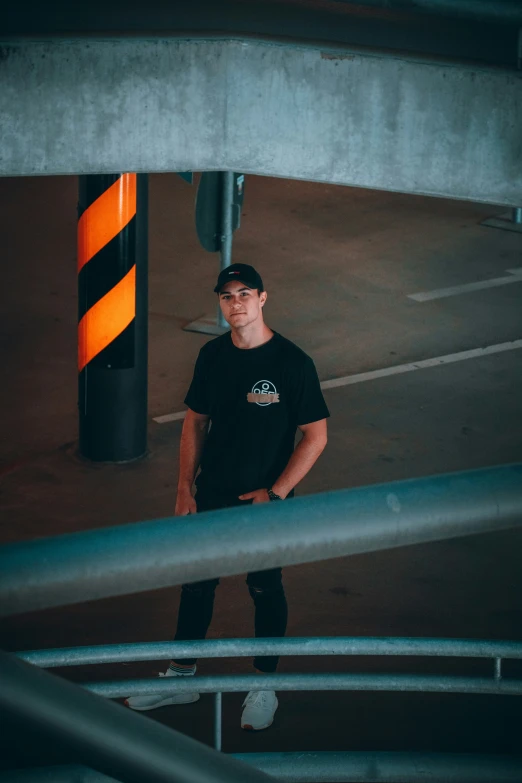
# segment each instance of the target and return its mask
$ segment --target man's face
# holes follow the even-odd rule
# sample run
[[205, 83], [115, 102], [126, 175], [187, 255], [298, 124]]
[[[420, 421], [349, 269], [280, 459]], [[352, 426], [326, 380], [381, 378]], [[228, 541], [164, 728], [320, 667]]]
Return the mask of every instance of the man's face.
[[257, 289], [250, 289], [246, 285], [239, 281], [232, 281], [225, 284], [219, 293], [219, 299], [221, 310], [225, 319], [232, 328], [243, 328], [255, 322], [259, 319], [262, 321], [262, 308], [266, 300], [267, 296], [266, 292], [259, 293]]

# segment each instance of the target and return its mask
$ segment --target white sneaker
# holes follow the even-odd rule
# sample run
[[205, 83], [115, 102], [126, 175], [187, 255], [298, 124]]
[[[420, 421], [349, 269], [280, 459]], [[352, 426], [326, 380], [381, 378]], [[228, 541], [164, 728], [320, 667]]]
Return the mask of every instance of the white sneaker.
[[[196, 692], [184, 692], [186, 693], [164, 694], [159, 693], [148, 695], [130, 697], [124, 701], [125, 705], [134, 710], [145, 711], [155, 709], [164, 706], [176, 704], [186, 704], [195, 702], [199, 700], [200, 694]], [[191, 671], [186, 674], [180, 674], [174, 671], [169, 668], [165, 674], [159, 673], [159, 677], [181, 677], [194, 676], [195, 670]]]
[[241, 728], [248, 730], [260, 730], [268, 728], [272, 724], [278, 705], [278, 700], [274, 691], [270, 690], [268, 691], [253, 691], [249, 692], [243, 703], [243, 709], [241, 721]]

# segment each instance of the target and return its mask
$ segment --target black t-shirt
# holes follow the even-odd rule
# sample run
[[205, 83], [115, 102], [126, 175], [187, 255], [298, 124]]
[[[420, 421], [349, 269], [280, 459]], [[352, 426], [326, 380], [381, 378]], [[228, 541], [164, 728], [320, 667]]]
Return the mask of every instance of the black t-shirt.
[[201, 471], [196, 481], [198, 488], [234, 494], [242, 494], [272, 485], [283, 471], [293, 451], [297, 426], [314, 422], [329, 417], [329, 412], [321, 391], [316, 370], [312, 359], [294, 344], [277, 333], [266, 343], [253, 349], [238, 349], [232, 342], [229, 332], [203, 345], [196, 362], [194, 376], [184, 403], [195, 412], [210, 416], [211, 425], [204, 447], [201, 462]]

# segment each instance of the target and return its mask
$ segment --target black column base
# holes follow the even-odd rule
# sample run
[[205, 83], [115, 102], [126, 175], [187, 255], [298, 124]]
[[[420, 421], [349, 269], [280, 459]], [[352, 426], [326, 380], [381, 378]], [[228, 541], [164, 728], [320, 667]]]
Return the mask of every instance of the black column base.
[[[134, 368], [128, 369], [114, 369], [92, 366], [86, 366], [80, 377], [80, 386], [84, 392], [80, 394], [79, 441], [79, 449], [82, 456], [93, 461], [114, 462], [125, 462], [145, 456], [147, 449], [147, 424], [146, 399], [146, 380], [143, 373]], [[136, 406], [136, 400], [145, 401]]]

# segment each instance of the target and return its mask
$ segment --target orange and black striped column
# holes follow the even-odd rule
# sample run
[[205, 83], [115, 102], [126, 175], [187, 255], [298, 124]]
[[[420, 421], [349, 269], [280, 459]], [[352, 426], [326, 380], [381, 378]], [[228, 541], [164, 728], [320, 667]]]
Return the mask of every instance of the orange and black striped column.
[[148, 188], [147, 175], [123, 174], [79, 176], [78, 267], [79, 316], [78, 335], [79, 405], [79, 442], [81, 455], [95, 461], [128, 461], [144, 455], [147, 447], [147, 322]]

